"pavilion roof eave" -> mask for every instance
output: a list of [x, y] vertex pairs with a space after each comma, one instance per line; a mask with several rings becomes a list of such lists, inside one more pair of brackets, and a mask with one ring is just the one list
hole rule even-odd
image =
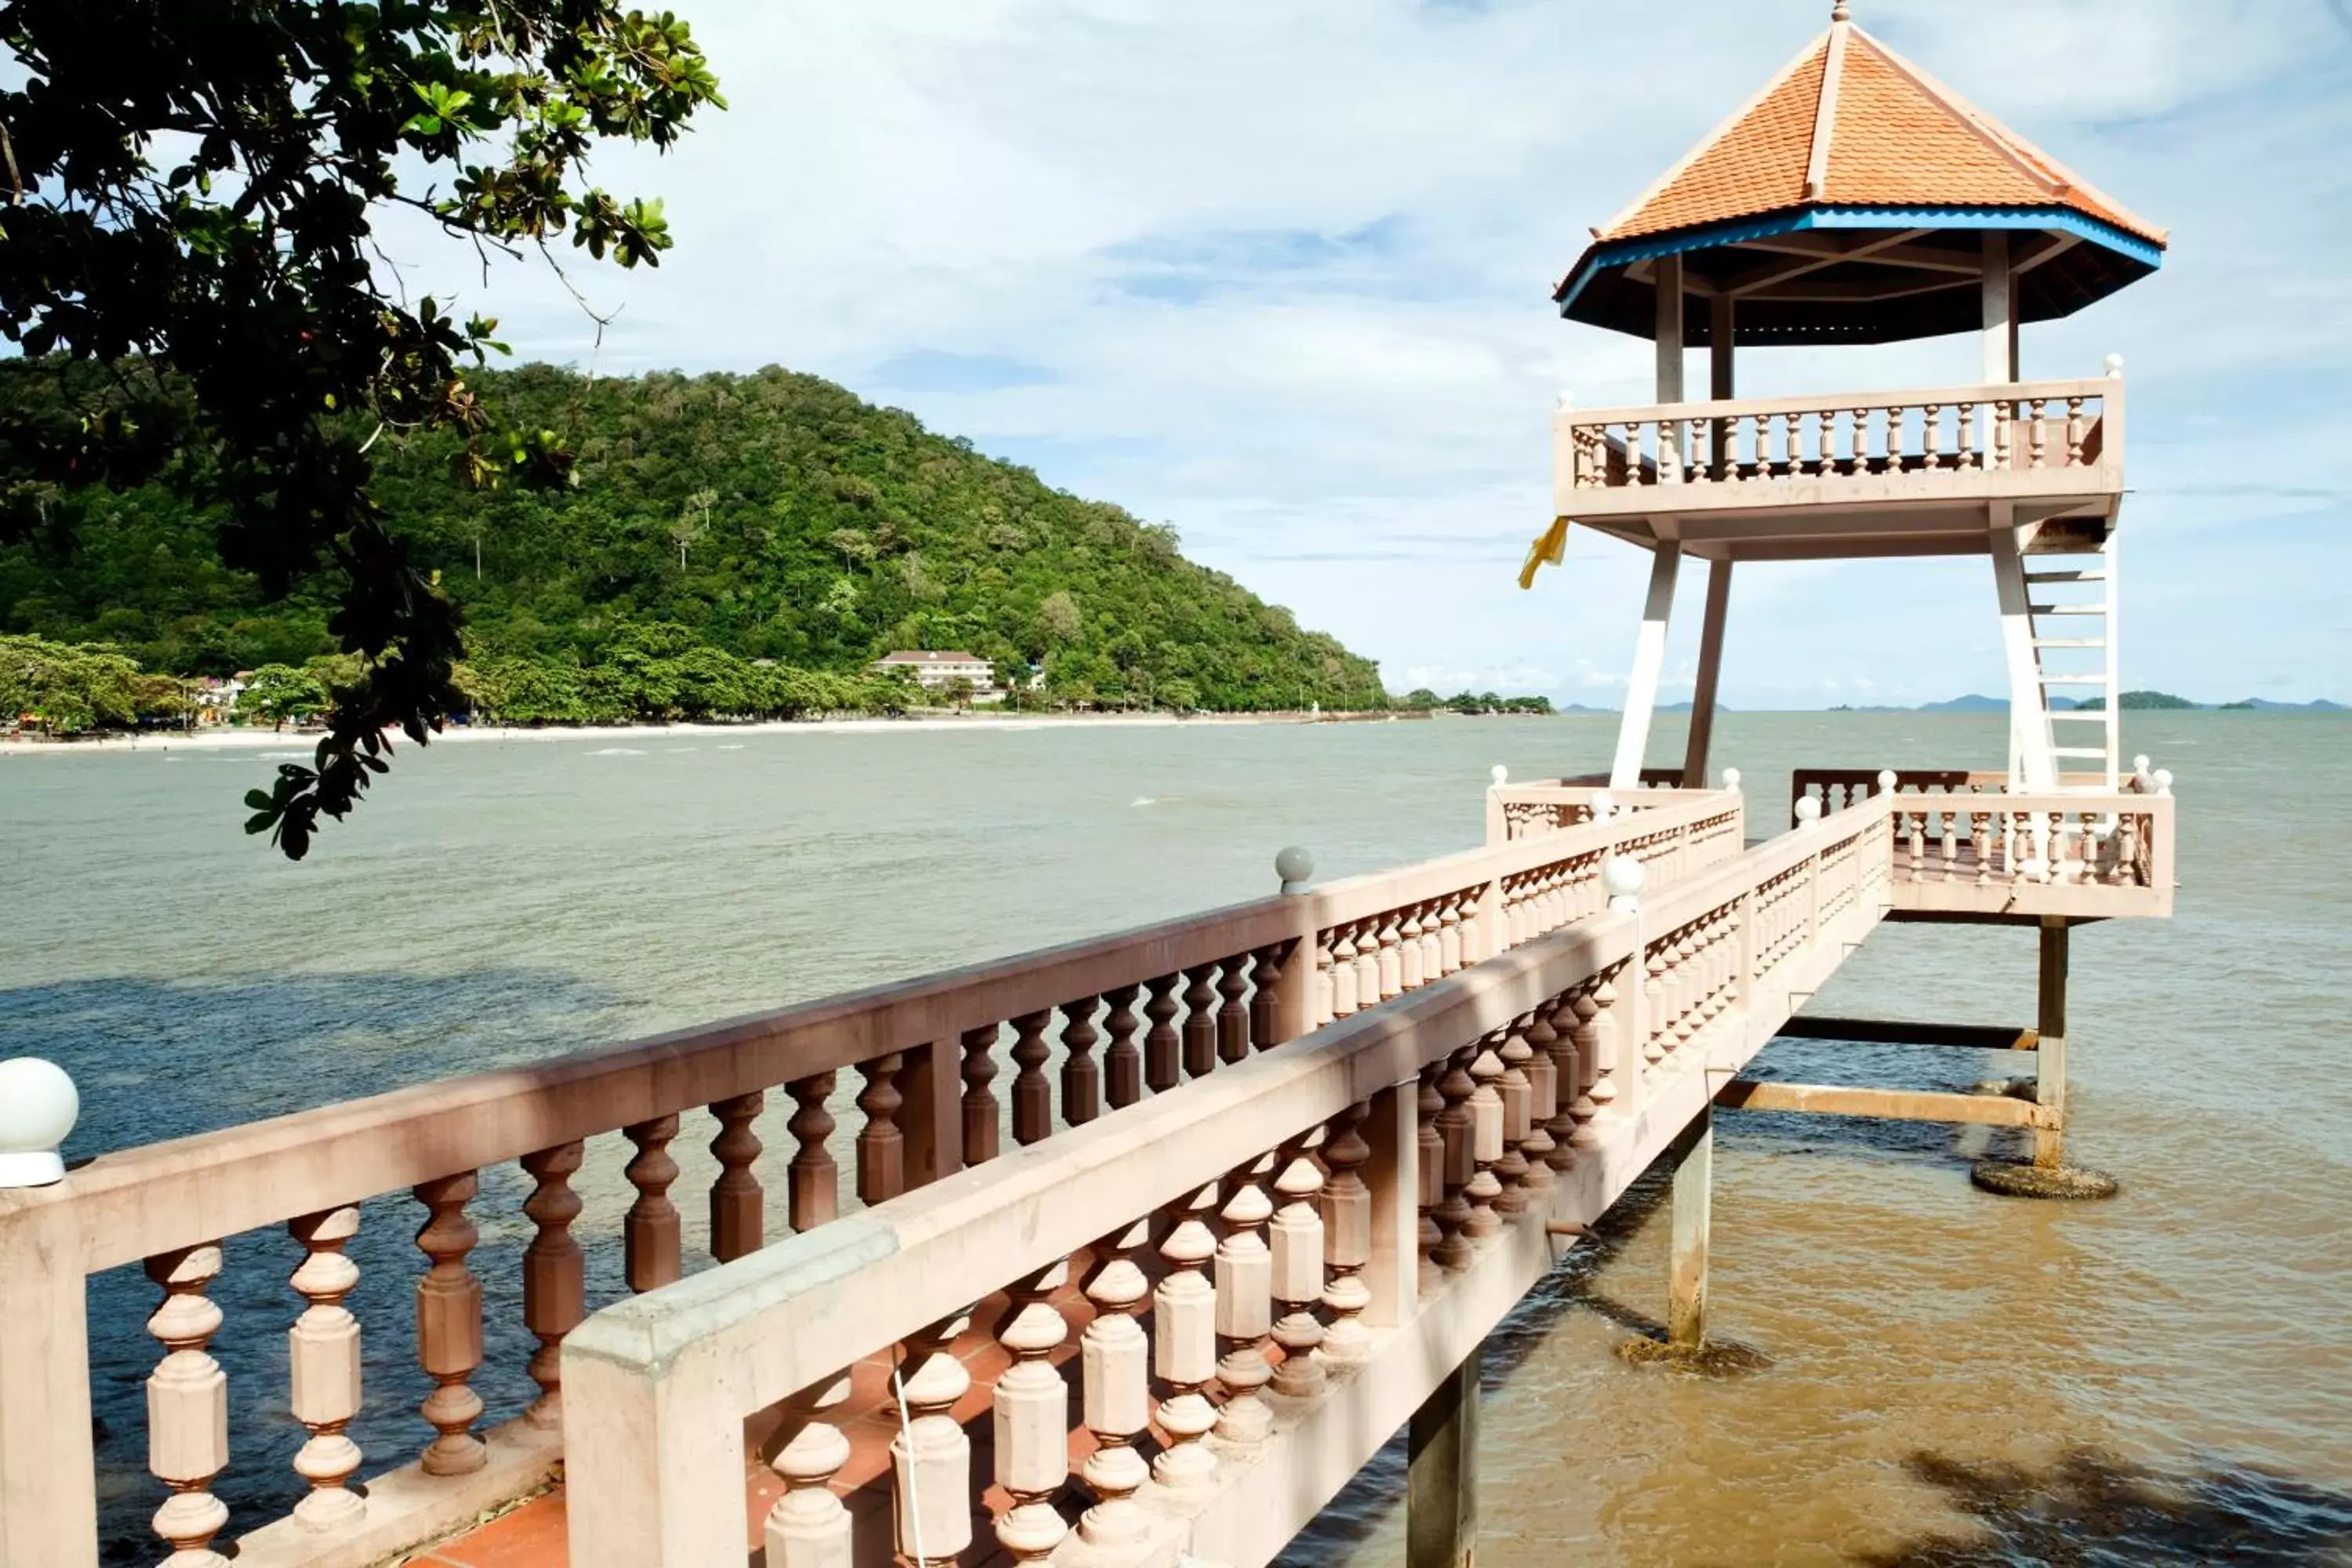
[[1583, 290], [1603, 271], [1671, 255], [1683, 254], [1773, 236], [1815, 230], [1895, 229], [1958, 230], [2029, 230], [2058, 233], [2099, 245], [2150, 271], [2161, 265], [2163, 247], [2137, 235], [2066, 205], [2019, 206], [1890, 206], [1811, 205], [1730, 221], [1592, 244], [1553, 295], [1563, 316], [1570, 316]]

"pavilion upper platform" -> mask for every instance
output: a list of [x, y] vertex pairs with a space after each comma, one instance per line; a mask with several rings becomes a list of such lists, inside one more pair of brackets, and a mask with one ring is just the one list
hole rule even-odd
[[[1531, 552], [1521, 582], [1559, 554], [1570, 520], [1640, 544], [1717, 560], [1990, 552], [1993, 521], [2016, 525], [2024, 552], [2098, 551], [2115, 526], [2124, 489], [2121, 361], [2093, 379], [2024, 382], [2018, 367], [2020, 325], [2065, 316], [2158, 268], [2167, 236], [1853, 25], [1842, 0], [1827, 28], [1751, 99], [1594, 237], [1554, 295], [1565, 317], [1655, 341], [1656, 399], [1642, 406], [1579, 410], [1564, 403], [1555, 423], [1555, 523]], [[1983, 372], [1975, 384], [1754, 399], [1734, 395], [1735, 346], [1882, 342], [1964, 332], [1980, 336]], [[1709, 397], [1685, 397], [1685, 351], [1708, 349]]]

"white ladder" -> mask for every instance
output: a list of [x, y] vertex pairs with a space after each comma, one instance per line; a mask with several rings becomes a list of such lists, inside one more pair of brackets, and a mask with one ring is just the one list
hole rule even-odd
[[[2066, 774], [2096, 773], [2096, 782], [2075, 786], [2113, 792], [2120, 786], [2120, 726], [2117, 654], [2116, 537], [2112, 531], [2101, 544], [2050, 549], [1995, 563], [2019, 572], [2018, 589], [2025, 605], [2042, 720], [2037, 736], [2032, 715], [2012, 723], [2012, 778], [2021, 783], [2026, 769], [2022, 749], [2040, 742], [2053, 779], [2062, 788]], [[2071, 700], [2072, 707], [2053, 708], [2053, 700]]]

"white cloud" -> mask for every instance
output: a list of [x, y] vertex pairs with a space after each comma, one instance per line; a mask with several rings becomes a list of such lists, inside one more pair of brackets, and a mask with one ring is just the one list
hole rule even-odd
[[[614, 153], [599, 172], [615, 189], [664, 195], [680, 245], [657, 273], [574, 268], [593, 299], [623, 308], [597, 356], [601, 369], [797, 367], [830, 376], [1039, 467], [1048, 480], [1178, 524], [1192, 552], [1382, 660], [1395, 686], [1420, 671], [1547, 681], [1571, 700], [1623, 663], [1638, 608], [1642, 560], [1591, 535], [1528, 595], [1511, 580], [1548, 508], [1548, 413], [1559, 388], [1587, 405], [1646, 398], [1650, 345], [1559, 321], [1547, 291], [1602, 222], [1803, 45], [1828, 8], [1709, 0], [1635, 15], [1558, 0], [1431, 6], [1401, 0], [705, 0], [686, 5], [732, 101], [667, 159]], [[2111, 348], [2131, 361], [2133, 479], [2126, 651], [2129, 681], [2232, 698], [2282, 668], [2307, 670], [2307, 693], [2352, 698], [2352, 655], [2326, 587], [2352, 569], [2339, 425], [2352, 329], [2339, 259], [2352, 241], [2352, 33], [2326, 0], [2015, 0], [1963, 7], [1859, 0], [1860, 20], [2122, 201], [2174, 230], [2175, 249], [2159, 275], [2070, 321], [2028, 331], [2028, 373], [2090, 372]], [[1747, 568], [1736, 595], [1727, 701], [1752, 707], [1869, 688], [1891, 701], [1997, 686], [1990, 591], [1981, 562]], [[502, 271], [490, 293], [431, 235], [397, 231], [408, 277], [493, 308], [523, 354], [585, 363], [593, 334], [559, 288], [524, 268]], [[1949, 342], [1877, 350], [1773, 351], [1743, 359], [1743, 391], [1913, 384], [1972, 376], [1974, 345]]]

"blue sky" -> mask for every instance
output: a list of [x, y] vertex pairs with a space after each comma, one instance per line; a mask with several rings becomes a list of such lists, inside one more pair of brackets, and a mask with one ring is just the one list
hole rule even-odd
[[[574, 280], [615, 320], [601, 345], [559, 287], [528, 265], [481, 275], [423, 232], [394, 232], [406, 281], [501, 315], [520, 354], [619, 371], [788, 366], [822, 374], [1181, 533], [1186, 550], [1381, 661], [1390, 686], [1529, 689], [1609, 704], [1629, 659], [1646, 556], [1588, 534], [1528, 594], [1513, 579], [1549, 509], [1549, 414], [1562, 391], [1585, 406], [1648, 400], [1651, 345], [1559, 321], [1547, 295], [1585, 239], [1825, 25], [1828, 0], [1700, 0], [1634, 12], [1568, 0], [681, 0], [732, 101], [667, 159], [616, 154], [598, 173], [617, 190], [665, 195], [679, 247], [655, 274], [579, 266]], [[2121, 626], [2126, 681], [2204, 698], [2352, 696], [2352, 0], [1854, 0], [1855, 19], [2173, 236], [2165, 268], [2105, 303], [2024, 334], [2027, 375], [2094, 375], [2108, 352], [2126, 355], [2132, 401]], [[1989, 566], [1977, 560], [1749, 566], [1736, 584], [1723, 700], [1736, 708], [1917, 701], [2001, 686]], [[1874, 349], [1743, 351], [1743, 394], [1936, 384], [1975, 378], [1970, 339]], [[1687, 574], [1669, 663], [1686, 686], [1701, 574]]]

